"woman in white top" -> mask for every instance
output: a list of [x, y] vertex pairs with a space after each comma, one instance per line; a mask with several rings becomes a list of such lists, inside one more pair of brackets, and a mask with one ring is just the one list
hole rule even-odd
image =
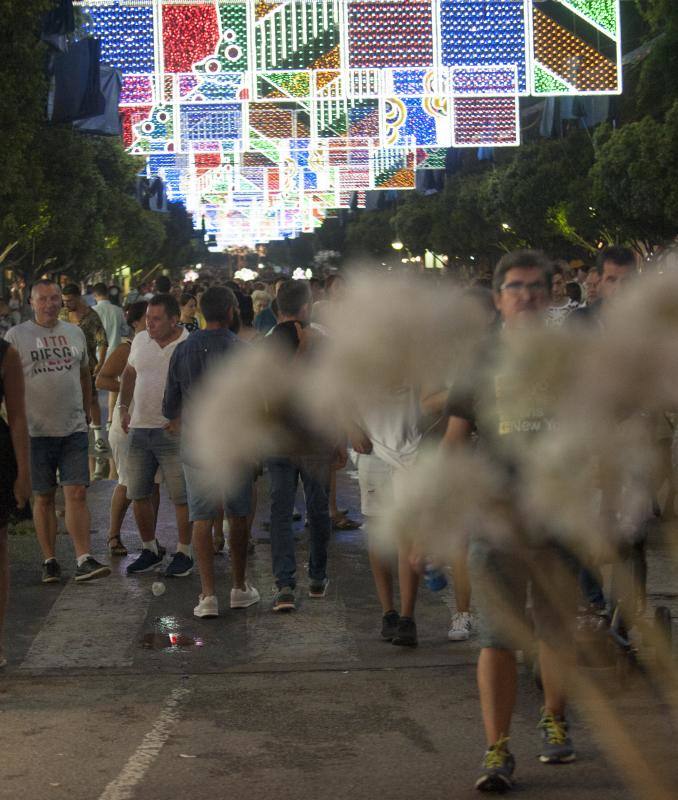
[[[113, 410], [109, 432], [109, 442], [118, 476], [118, 482], [111, 499], [111, 510], [108, 537], [108, 546], [111, 555], [126, 556], [127, 551], [120, 538], [121, 528], [130, 502], [127, 498], [127, 463], [128, 437], [122, 429], [120, 418], [120, 408], [117, 399]], [[129, 358], [132, 339], [135, 334], [146, 329], [146, 313], [147, 301], [143, 300], [133, 303], [125, 308], [125, 319], [133, 336], [122, 338], [121, 342], [106, 360], [96, 379], [96, 388], [106, 390], [117, 395], [120, 389], [120, 378]], [[159, 500], [158, 485], [156, 481], [156, 496], [154, 500], [156, 507]]]

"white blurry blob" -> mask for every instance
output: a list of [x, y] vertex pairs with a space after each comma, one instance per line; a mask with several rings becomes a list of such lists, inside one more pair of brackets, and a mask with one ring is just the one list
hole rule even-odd
[[661, 274], [645, 274], [635, 279], [633, 283], [614, 296], [604, 310], [602, 317], [603, 332], [593, 351], [588, 354], [583, 363], [583, 379], [588, 385], [589, 398], [606, 414], [612, 412], [621, 417], [640, 411], [661, 413], [678, 409], [678, 271]]
[[352, 416], [354, 408], [378, 409], [382, 402], [403, 386], [446, 385], [451, 374], [467, 380], [477, 362], [477, 354], [488, 328], [487, 312], [477, 299], [447, 285], [432, 286], [393, 276], [356, 276], [347, 285], [339, 300], [323, 308], [323, 323], [329, 333], [316, 369], [305, 374], [307, 381], [303, 395], [314, 418], [321, 421], [329, 416], [343, 420]]
[[562, 419], [558, 428], [552, 435], [538, 438], [530, 449], [525, 450], [521, 468], [521, 501], [523, 514], [532, 522], [534, 528], [550, 538], [557, 538], [575, 552], [583, 561], [606, 562], [617, 560], [625, 545], [634, 541], [640, 534], [651, 513], [651, 477], [656, 466], [656, 452], [644, 418], [639, 415], [616, 425], [601, 419], [593, 420], [589, 417]]
[[281, 351], [270, 341], [256, 346], [245, 348], [214, 366], [204, 379], [186, 411], [184, 437], [187, 463], [201, 469], [205, 477], [204, 491], [220, 497], [226, 492], [238, 489], [244, 478], [249, 478], [262, 461], [274, 455], [285, 455], [299, 443], [299, 430], [292, 415], [302, 405], [298, 395], [301, 382], [299, 374], [304, 368], [304, 361], [290, 359], [289, 353]]
[[166, 592], [166, 587], [165, 583], [158, 581], [152, 583], [151, 590], [153, 595], [157, 597], [162, 595]]
[[481, 533], [500, 542], [508, 541], [512, 528], [506, 509], [503, 476], [492, 463], [474, 448], [463, 445], [451, 452], [434, 448], [424, 450], [414, 466], [394, 473], [392, 502], [385, 504], [384, 513], [379, 516], [373, 528], [375, 545], [385, 553], [392, 552], [395, 545], [410, 546], [420, 556], [430, 557], [434, 563], [448, 563], [465, 546], [469, 533]]

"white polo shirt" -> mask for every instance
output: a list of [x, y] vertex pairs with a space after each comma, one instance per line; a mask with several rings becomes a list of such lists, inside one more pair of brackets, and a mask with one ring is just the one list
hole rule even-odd
[[162, 405], [166, 381], [171, 357], [177, 345], [188, 337], [188, 332], [182, 328], [180, 336], [164, 347], [160, 347], [155, 340], [151, 339], [146, 330], [136, 334], [132, 342], [128, 363], [136, 372], [136, 380], [133, 398], [134, 402], [131, 419], [131, 428], [142, 428], [155, 429], [164, 428], [169, 421], [162, 413]]

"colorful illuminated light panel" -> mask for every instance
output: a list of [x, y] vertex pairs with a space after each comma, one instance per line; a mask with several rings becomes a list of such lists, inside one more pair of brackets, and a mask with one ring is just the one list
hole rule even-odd
[[171, 198], [182, 200], [221, 245], [249, 243], [314, 229], [330, 209], [347, 205], [354, 192], [362, 203], [367, 189], [413, 189], [416, 169], [441, 168], [446, 147], [514, 146], [520, 143], [519, 98], [526, 95], [613, 94], [621, 92], [619, 0], [307, 0], [89, 0], [77, 3], [83, 14], [85, 32], [102, 40], [102, 60], [123, 72], [121, 107], [125, 144], [131, 152], [147, 156], [148, 174], [165, 176]]

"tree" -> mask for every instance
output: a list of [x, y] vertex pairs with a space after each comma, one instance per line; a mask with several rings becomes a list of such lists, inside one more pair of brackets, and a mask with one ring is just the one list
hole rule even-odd
[[53, 0], [0, 0], [0, 30], [4, 41], [13, 43], [0, 67], [0, 129], [4, 146], [0, 149], [0, 168], [3, 179], [0, 185], [0, 252], [16, 242], [4, 266], [22, 271], [29, 280], [46, 269], [66, 271], [76, 280], [97, 271], [113, 271], [124, 264], [143, 269], [165, 258], [170, 268], [178, 266], [182, 259], [190, 259], [191, 250], [186, 211], [176, 210], [165, 217], [143, 210], [134, 198], [136, 174], [143, 163], [127, 154], [118, 138], [87, 136], [76, 131], [69, 125], [51, 125], [46, 119], [48, 89], [46, 75], [48, 48], [39, 39], [42, 14], [54, 5]]
[[168, 215], [160, 215], [164, 226], [164, 238], [154, 257], [166, 268], [173, 272], [195, 261], [204, 257], [207, 251], [201, 236], [194, 231], [192, 218], [181, 203], [170, 203]]
[[659, 244], [674, 238], [678, 233], [678, 103], [675, 102], [663, 123], [649, 116], [638, 122], [630, 123], [614, 131], [606, 126], [598, 131], [596, 137], [596, 160], [591, 170], [593, 203], [617, 240], [630, 242], [640, 251], [651, 252]]
[[382, 256], [392, 251], [391, 246], [395, 236], [395, 229], [392, 225], [394, 212], [391, 208], [373, 211], [359, 210], [347, 227], [346, 242], [348, 249], [355, 254], [364, 253], [374, 256]]
[[559, 140], [544, 139], [522, 146], [503, 168], [491, 186], [492, 206], [501, 218], [500, 223], [511, 236], [508, 241], [509, 246], [526, 246], [540, 248], [555, 256], [568, 257], [593, 251], [600, 236], [596, 219], [588, 213], [593, 206], [590, 199], [591, 188], [588, 174], [594, 159], [594, 150], [587, 132], [576, 129]]
[[423, 196], [415, 192], [407, 192], [402, 203], [398, 207], [391, 221], [394, 228], [394, 235], [398, 236], [410, 253], [423, 256], [424, 252], [431, 247], [431, 239], [432, 229], [435, 223], [437, 204], [435, 196]]
[[496, 211], [491, 202], [491, 188], [497, 174], [486, 164], [474, 166], [448, 178], [445, 189], [439, 199], [436, 217], [432, 230], [431, 242], [433, 250], [447, 254], [449, 265], [459, 259], [467, 262], [474, 261], [482, 266], [499, 252], [502, 230]]
[[[0, 0], [0, 35], [5, 43], [11, 42], [0, 65], [0, 133], [3, 145], [0, 151], [0, 249], [14, 241], [25, 242], [41, 229], [41, 194], [42, 172], [34, 158], [37, 134], [44, 125], [47, 84], [44, 69], [44, 51], [38, 37], [41, 16], [51, 5], [50, 0], [24, 0], [20, 3], [9, 0]], [[26, 253], [18, 246], [12, 254], [10, 264]]]

